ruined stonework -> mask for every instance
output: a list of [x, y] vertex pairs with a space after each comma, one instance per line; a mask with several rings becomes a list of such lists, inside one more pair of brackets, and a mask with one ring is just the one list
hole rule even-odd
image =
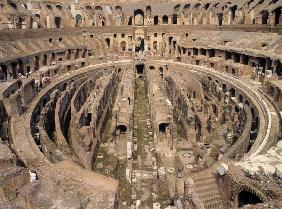
[[174, 0], [130, 1], [52, 0], [1, 0], [0, 5], [0, 208], [35, 209], [82, 209], [209, 209], [250, 208], [255, 209], [282, 208], [282, 60], [282, 0], [197, 0], [178, 1]]

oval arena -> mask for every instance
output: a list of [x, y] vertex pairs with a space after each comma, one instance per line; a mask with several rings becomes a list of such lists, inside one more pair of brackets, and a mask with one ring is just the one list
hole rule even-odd
[[169, 0], [136, 1], [46, 0], [1, 0], [0, 5], [0, 188], [0, 208], [7, 209], [235, 209], [239, 208], [262, 209], [269, 208], [282, 209], [282, 5], [282, 0], [189, 0], [185, 1]]

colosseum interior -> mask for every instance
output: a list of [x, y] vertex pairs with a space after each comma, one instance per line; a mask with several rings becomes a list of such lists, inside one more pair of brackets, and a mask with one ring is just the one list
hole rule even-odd
[[229, 209], [246, 208], [253, 209], [282, 209], [282, 0], [117, 0], [0, 0], [0, 209]]

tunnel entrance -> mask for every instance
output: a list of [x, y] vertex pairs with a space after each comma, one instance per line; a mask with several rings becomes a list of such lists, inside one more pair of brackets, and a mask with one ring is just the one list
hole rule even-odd
[[246, 205], [254, 205], [260, 203], [262, 203], [262, 200], [254, 194], [251, 193], [247, 191], [241, 191], [238, 195], [238, 207], [241, 208]]
[[159, 132], [161, 133], [165, 133], [167, 128], [169, 125], [168, 123], [163, 123], [159, 124]]
[[125, 134], [127, 131], [127, 127], [124, 125], [118, 125], [116, 129], [118, 134]]
[[136, 66], [136, 70], [137, 74], [143, 74], [144, 72], [144, 64], [137, 64]]

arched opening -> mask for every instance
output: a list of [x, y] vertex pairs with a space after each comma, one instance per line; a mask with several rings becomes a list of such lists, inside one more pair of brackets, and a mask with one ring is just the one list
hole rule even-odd
[[274, 10], [275, 22], [274, 24], [275, 26], [280, 24], [281, 14], [282, 7], [280, 7]]
[[157, 41], [154, 41], [153, 44], [153, 49], [156, 50], [157, 50]]
[[79, 14], [78, 13], [75, 17], [75, 22], [76, 20], [75, 27], [80, 27], [80, 26], [82, 23], [82, 16]]
[[60, 29], [61, 27], [61, 17], [57, 17], [59, 16], [55, 17], [55, 24], [57, 29]]
[[108, 38], [106, 38], [107, 47], [109, 48], [110, 46], [110, 39]]
[[127, 131], [127, 127], [124, 125], [118, 125], [116, 129], [117, 130], [117, 134], [125, 134]]
[[1, 65], [2, 75], [0, 77], [1, 80], [7, 80], [7, 66], [5, 65]]
[[190, 9], [191, 5], [192, 4], [187, 4], [184, 6], [184, 10], [186, 10]]
[[50, 5], [46, 5], [46, 9], [48, 10], [52, 10], [52, 6]]
[[96, 11], [101, 12], [102, 11], [102, 7], [100, 6], [96, 6], [95, 9]]
[[116, 6], [115, 9], [117, 13], [121, 13], [122, 11], [122, 10], [121, 6]]
[[172, 24], [177, 24], [178, 23], [177, 20], [177, 14], [173, 14], [172, 19]]
[[43, 66], [47, 66], [47, 61], [48, 63], [47, 59], [48, 61], [48, 56], [45, 54], [44, 53], [43, 60]]
[[151, 6], [147, 6], [146, 9], [146, 13], [147, 15], [151, 15]]
[[82, 53], [82, 58], [85, 58], [87, 53], [87, 49], [84, 49]]
[[235, 90], [236, 89], [232, 88], [228, 91], [230, 92], [230, 97], [235, 97]]
[[88, 5], [84, 8], [89, 11], [93, 9], [92, 8], [90, 5]]
[[35, 56], [35, 59], [34, 70], [37, 71], [39, 70], [40, 64], [39, 63], [40, 61], [38, 56]]
[[159, 70], [160, 75], [163, 80], [163, 69], [164, 68], [160, 67]]
[[159, 126], [159, 133], [166, 133], [166, 129], [168, 128], [169, 124], [167, 123], [160, 123]]
[[169, 38], [169, 45], [173, 44], [172, 43], [172, 41], [173, 37], [171, 35]]
[[237, 5], [234, 5], [234, 6], [230, 8], [231, 14], [231, 22], [235, 19], [236, 15]]
[[267, 10], [264, 10], [262, 11], [261, 12], [262, 24], [268, 24], [268, 22], [269, 14]]
[[137, 74], [143, 74], [144, 70], [144, 64], [137, 64], [136, 66], [136, 70]]
[[224, 92], [228, 91], [227, 90], [226, 84], [222, 84], [222, 91]]
[[162, 24], [168, 24], [168, 16], [166, 15], [165, 14], [162, 18]]
[[135, 11], [134, 14], [134, 19], [135, 25], [143, 25], [144, 23], [144, 12], [140, 9], [139, 9]]
[[60, 12], [62, 10], [62, 6], [60, 5], [56, 5], [56, 7]]
[[262, 203], [262, 200], [254, 194], [250, 192], [246, 191], [241, 191], [238, 195], [238, 207], [241, 208], [245, 206], [246, 205], [254, 205], [260, 203]]
[[221, 26], [222, 26], [223, 22], [223, 14], [221, 13], [217, 15], [218, 19], [218, 25]]
[[89, 112], [85, 118], [85, 126], [90, 126], [90, 124], [92, 120], [92, 114], [90, 113]]
[[65, 59], [70, 60], [71, 60], [71, 53], [72, 55], [70, 48], [67, 52], [67, 58]]
[[128, 21], [128, 25], [132, 25], [132, 17], [130, 16]]
[[54, 53], [52, 53], [51, 56], [51, 62], [55, 62], [56, 58], [56, 54]]
[[239, 102], [242, 103], [243, 103], [243, 97], [240, 93], [239, 95]]
[[201, 4], [199, 3], [198, 2], [195, 6], [196, 9], [200, 8]]
[[120, 50], [122, 51], [126, 51], [126, 42], [124, 41], [123, 40], [120, 44]]
[[271, 85], [269, 89], [269, 94], [270, 96], [274, 96], [274, 89]]
[[154, 18], [154, 25], [158, 25], [159, 23], [159, 18], [160, 17], [156, 16]]
[[174, 12], [178, 12], [181, 6], [182, 5], [178, 4], [174, 7]]
[[19, 63], [19, 68], [18, 73], [22, 75], [25, 73], [22, 71], [24, 71], [23, 66], [23, 64], [22, 60], [19, 60], [18, 65]]
[[22, 17], [17, 17], [16, 20], [16, 29], [22, 29], [23, 20]]

